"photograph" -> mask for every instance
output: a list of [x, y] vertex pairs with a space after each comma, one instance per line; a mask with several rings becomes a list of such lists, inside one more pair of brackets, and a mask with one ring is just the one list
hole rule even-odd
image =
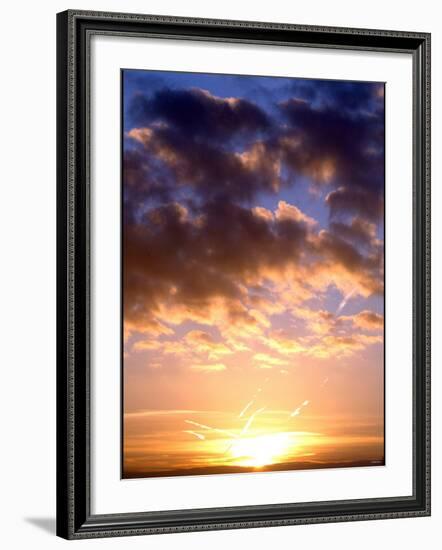
[[384, 265], [385, 151], [385, 82], [381, 82], [147, 70], [121, 68], [121, 195], [122, 479], [377, 466], [385, 465], [384, 396], [384, 301], [386, 296]]

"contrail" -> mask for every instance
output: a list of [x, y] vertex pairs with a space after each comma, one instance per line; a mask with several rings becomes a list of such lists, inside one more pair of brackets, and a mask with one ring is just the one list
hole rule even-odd
[[243, 409], [240, 413], [238, 417], [238, 418], [242, 418], [246, 412], [254, 403], [254, 399], [252, 399]]
[[186, 433], [194, 436], [201, 440], [205, 440], [205, 439], [204, 435], [198, 433], [190, 430], [184, 430], [184, 433]]
[[[240, 438], [244, 435], [246, 434], [252, 423], [254, 419], [257, 415], [265, 410], [265, 407], [262, 407], [254, 412], [249, 418], [246, 423], [239, 435], [233, 435], [233, 438], [236, 439]], [[233, 442], [234, 441], [231, 441], [225, 450], [224, 453], [225, 454], [232, 448]]]
[[305, 400], [302, 404], [295, 409], [290, 415], [290, 417], [294, 417], [299, 415], [302, 409], [307, 406], [310, 402], [309, 400]]
[[335, 314], [337, 315], [340, 314], [343, 309], [346, 305], [350, 298], [352, 297], [356, 290], [356, 288], [353, 288], [343, 299], [340, 303], [337, 309]]
[[185, 422], [187, 423], [203, 429], [220, 433], [227, 435], [231, 437], [237, 437], [237, 435], [233, 433], [226, 430], [215, 428], [189, 420], [186, 419]]
[[241, 436], [245, 434], [246, 434], [254, 419], [258, 414], [265, 410], [265, 407], [263, 407], [254, 412], [249, 418], [243, 429], [240, 434]]
[[[257, 389], [250, 402], [246, 404], [246, 405], [242, 410], [239, 415], [238, 418], [242, 418], [250, 407], [254, 404], [255, 401], [259, 394], [263, 391], [261, 387], [257, 388]], [[268, 376], [264, 381], [265, 385], [269, 380]]]

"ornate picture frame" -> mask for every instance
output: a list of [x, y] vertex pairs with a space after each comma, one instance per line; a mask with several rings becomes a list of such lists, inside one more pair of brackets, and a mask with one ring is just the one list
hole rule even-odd
[[[57, 360], [57, 535], [67, 539], [75, 539], [195, 531], [425, 516], [430, 514], [430, 34], [420, 33], [188, 18], [68, 10], [57, 15]], [[412, 57], [412, 111], [413, 134], [412, 185], [413, 285], [412, 378], [412, 494], [370, 498], [210, 507], [97, 514], [92, 510], [91, 421], [93, 406], [91, 348], [93, 341], [91, 326], [91, 229], [94, 213], [91, 207], [91, 143], [90, 122], [91, 40], [93, 36], [145, 37], [202, 42], [215, 42], [309, 48], [359, 52], [382, 52], [392, 55], [406, 54]]]

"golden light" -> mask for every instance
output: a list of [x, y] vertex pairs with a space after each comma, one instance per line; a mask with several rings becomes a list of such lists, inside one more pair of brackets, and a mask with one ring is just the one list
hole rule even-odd
[[288, 450], [296, 443], [291, 433], [285, 433], [281, 433], [252, 437], [246, 437], [235, 440], [232, 444], [229, 452], [235, 464], [246, 467], [260, 467], [279, 462], [282, 458], [288, 454]]

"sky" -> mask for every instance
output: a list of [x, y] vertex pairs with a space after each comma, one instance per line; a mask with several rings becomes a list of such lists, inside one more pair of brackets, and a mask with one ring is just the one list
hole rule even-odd
[[255, 76], [123, 70], [123, 84], [123, 240], [124, 392], [123, 477], [211, 474], [324, 467], [384, 464], [384, 84]]

